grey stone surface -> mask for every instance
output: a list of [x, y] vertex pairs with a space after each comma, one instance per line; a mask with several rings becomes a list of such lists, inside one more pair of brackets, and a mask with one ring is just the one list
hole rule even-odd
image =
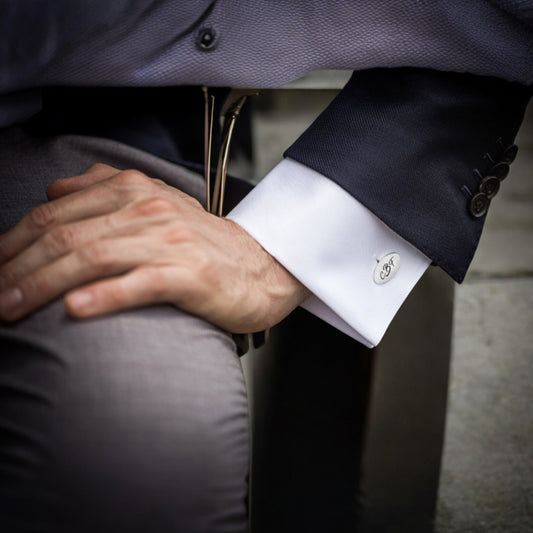
[[503, 280], [472, 281], [456, 291], [453, 351], [445, 447], [441, 476], [437, 526], [438, 533], [474, 533], [524, 532], [533, 530], [533, 411], [530, 406], [533, 399], [533, 327], [531, 311], [533, 307], [533, 279], [510, 279]]
[[493, 201], [477, 254], [464, 284], [456, 288], [452, 358], [446, 436], [441, 474], [436, 533], [524, 533], [533, 531], [533, 215], [533, 106], [531, 106], [518, 137], [519, 155], [499, 194]]

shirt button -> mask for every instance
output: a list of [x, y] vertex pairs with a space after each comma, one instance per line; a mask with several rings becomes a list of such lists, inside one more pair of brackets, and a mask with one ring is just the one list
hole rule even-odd
[[508, 164], [512, 163], [515, 159], [518, 151], [518, 146], [514, 144], [513, 144], [506, 147], [501, 157], [501, 161]]
[[205, 51], [209, 51], [213, 50], [216, 46], [217, 40], [217, 36], [215, 30], [211, 28], [207, 27], [199, 30], [197, 36], [196, 43], [198, 48]]
[[490, 202], [488, 196], [484, 193], [480, 192], [475, 195], [471, 200], [470, 205], [470, 214], [477, 218], [483, 216], [487, 213]]
[[500, 187], [500, 180], [493, 176], [484, 177], [479, 186], [479, 191], [483, 193], [491, 200], [498, 192]]

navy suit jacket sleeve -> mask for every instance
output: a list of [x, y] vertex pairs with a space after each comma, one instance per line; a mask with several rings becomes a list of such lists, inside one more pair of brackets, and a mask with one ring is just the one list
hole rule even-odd
[[[372, 211], [395, 232], [415, 246], [459, 282], [463, 280], [478, 243], [488, 205], [516, 152], [513, 142], [531, 94], [531, 87], [495, 78], [414, 68], [378, 69], [356, 72], [339, 95], [285, 154], [332, 179]], [[487, 176], [495, 176], [498, 180], [486, 180]]]

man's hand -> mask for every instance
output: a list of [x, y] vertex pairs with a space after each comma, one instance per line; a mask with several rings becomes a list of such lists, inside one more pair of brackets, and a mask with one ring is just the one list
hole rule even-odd
[[208, 214], [196, 200], [159, 180], [154, 180], [135, 170], [120, 171], [107, 165], [96, 164], [81, 175], [56, 181], [47, 188], [50, 201], [31, 211], [12, 229], [0, 237], [0, 320], [15, 321], [65, 293], [65, 306], [71, 317], [82, 318], [106, 314], [118, 310], [156, 303], [170, 303], [233, 333], [244, 333], [265, 329], [277, 323], [308, 296], [308, 291], [235, 222]]

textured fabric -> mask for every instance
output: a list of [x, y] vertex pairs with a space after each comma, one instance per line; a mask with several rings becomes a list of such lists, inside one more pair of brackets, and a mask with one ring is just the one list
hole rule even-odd
[[[532, 60], [529, 47], [531, 36], [520, 21], [494, 3], [483, 0], [444, 0], [436, 1], [410, 0], [400, 3], [391, 0], [354, 2], [319, 0], [229, 0], [185, 2], [134, 0], [115, 1], [112, 6], [102, 0], [25, 2], [20, 0], [2, 0], [2, 34], [10, 46], [3, 49], [3, 91], [50, 83], [142, 85], [191, 84], [265, 86], [278, 85], [314, 69], [333, 68], [354, 70], [376, 67], [416, 66], [500, 76], [511, 80], [532, 81]], [[204, 51], [195, 46], [198, 27], [209, 27], [215, 30], [218, 43], [215, 49]]]
[[523, 23], [533, 29], [533, 2], [530, 0], [490, 0], [494, 5], [511, 14]]
[[471, 196], [478, 191], [480, 180], [500, 157], [505, 147], [514, 141], [532, 90], [520, 84], [466, 74], [456, 74], [420, 69], [376, 69], [356, 73], [334, 101], [296, 142], [286, 151], [286, 155], [332, 179], [372, 211], [390, 228], [421, 251], [458, 281], [462, 281], [476, 249], [485, 218], [475, 218], [468, 212]]
[[[35, 531], [55, 533], [102, 532], [246, 532], [247, 525], [248, 426], [246, 392], [241, 368], [232, 339], [218, 328], [169, 306], [158, 305], [94, 320], [74, 321], [66, 316], [61, 302], [55, 302], [21, 323], [0, 326], [0, 530], [7, 533]], [[31, 207], [45, 200], [44, 188], [51, 179], [78, 173], [96, 160], [122, 167], [136, 166], [197, 196], [204, 188], [199, 176], [117, 142], [78, 137], [32, 140], [16, 129], [0, 133], [0, 231], [4, 231]]]
[[[371, 68], [409, 66], [496, 76], [524, 83], [533, 82], [533, 64], [530, 3], [480, 0], [405, 0], [366, 0], [355, 2], [320, 0], [228, 0], [188, 2], [136, 0], [117, 0], [110, 5], [102, 0], [38, 0], [0, 0], [0, 31], [3, 37], [0, 47], [0, 94], [48, 85], [115, 86], [149, 86], [192, 85], [266, 87], [279, 86], [316, 69], [362, 70]], [[199, 32], [206, 27], [213, 31], [214, 45], [207, 49], [197, 46]], [[6, 105], [0, 100], [0, 125], [8, 125]]]

